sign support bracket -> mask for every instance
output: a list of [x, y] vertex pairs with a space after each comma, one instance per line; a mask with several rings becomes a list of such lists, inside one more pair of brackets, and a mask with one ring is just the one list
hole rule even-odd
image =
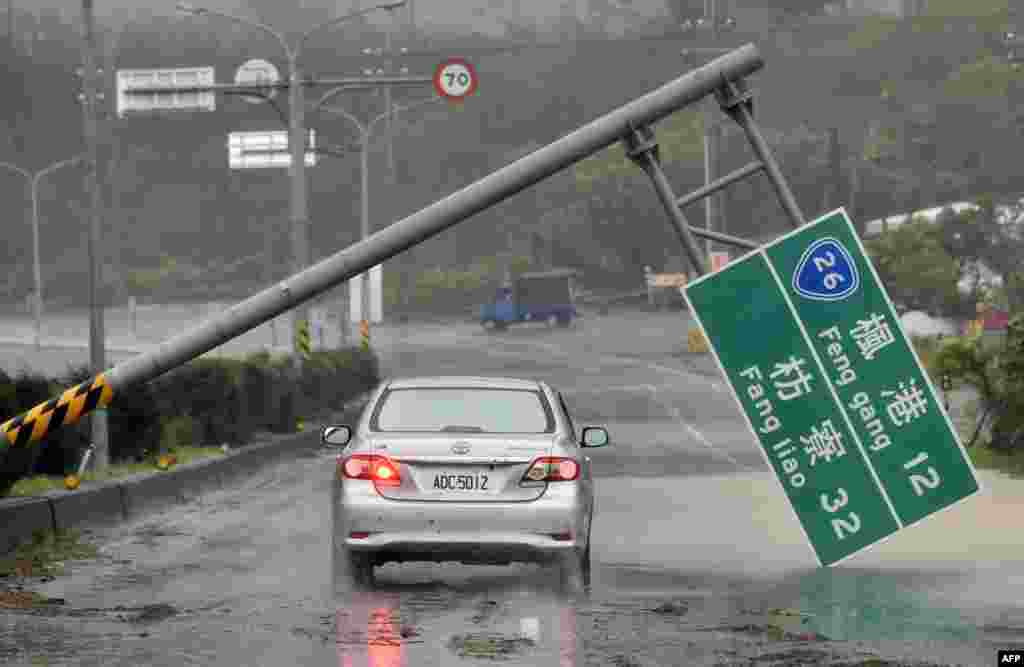
[[708, 273], [708, 259], [700, 249], [685, 217], [677, 203], [677, 199], [667, 178], [661, 167], [658, 146], [652, 129], [648, 126], [637, 127], [630, 124], [630, 132], [623, 139], [628, 157], [635, 163], [642, 168], [651, 180], [660, 199], [667, 212], [686, 251], [691, 264], [699, 275]]
[[753, 117], [753, 93], [747, 88], [745, 80], [741, 79], [731, 82], [723, 78], [723, 85], [714, 93], [722, 110], [728, 115], [743, 129], [754, 152], [764, 169], [777, 194], [780, 202], [795, 229], [805, 224], [806, 220], [770, 149]]
[[698, 276], [708, 273], [708, 261], [695, 240], [696, 236], [746, 250], [753, 250], [760, 247], [757, 242], [689, 225], [681, 208], [698, 202], [733, 184], [762, 171], [767, 175], [790, 222], [795, 229], [805, 224], [805, 218], [767, 143], [753, 117], [753, 95], [742, 78], [730, 81], [723, 76], [721, 86], [713, 92], [722, 110], [742, 128], [757, 159], [750, 163], [682, 197], [676, 198], [661, 166], [657, 143], [652, 130], [647, 126], [636, 127], [630, 124], [630, 131], [622, 140], [628, 157], [648, 175], [682, 243], [687, 255]]

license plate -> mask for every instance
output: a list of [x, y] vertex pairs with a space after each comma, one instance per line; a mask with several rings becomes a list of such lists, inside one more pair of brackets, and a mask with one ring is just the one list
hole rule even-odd
[[432, 491], [437, 492], [456, 491], [454, 492], [488, 492], [492, 490], [493, 481], [487, 473], [436, 473], [433, 480]]

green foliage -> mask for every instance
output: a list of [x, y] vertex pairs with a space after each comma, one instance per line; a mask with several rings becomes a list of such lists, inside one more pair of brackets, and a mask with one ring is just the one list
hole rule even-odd
[[847, 39], [848, 46], [856, 51], [876, 48], [882, 45], [896, 34], [899, 28], [899, 20], [895, 18], [882, 16], [866, 17], [858, 29], [851, 33]]
[[[486, 256], [475, 259], [472, 265], [465, 269], [443, 269], [439, 267], [419, 273], [412, 287], [412, 302], [409, 306], [415, 310], [426, 309], [433, 313], [462, 312], [477, 305], [477, 301], [488, 291], [496, 280], [501, 278], [501, 266], [506, 264], [514, 275], [529, 270], [533, 261], [527, 256], [517, 256], [504, 259], [494, 256]], [[400, 276], [391, 271], [390, 284], [388, 274], [385, 274], [385, 297], [390, 304], [397, 305], [400, 301]]]
[[[657, 128], [657, 136], [662, 163], [666, 164], [703, 159], [703, 114], [698, 111], [681, 111], [664, 120]], [[578, 192], [585, 193], [593, 192], [596, 181], [611, 178], [628, 178], [636, 174], [639, 169], [627, 158], [622, 143], [617, 143], [577, 163], [574, 169], [576, 187]]]
[[516, 256], [510, 260], [510, 270], [513, 275], [516, 275], [528, 272], [532, 266], [531, 258], [524, 256]]
[[93, 545], [81, 540], [81, 531], [60, 529], [56, 531], [36, 531], [30, 541], [19, 545], [11, 558], [0, 560], [0, 576], [9, 576], [16, 573], [16, 568], [21, 564], [27, 564], [33, 576], [59, 575], [63, 573], [63, 561], [72, 560], [93, 559], [98, 553], [98, 549]]
[[962, 65], [955, 71], [951, 73], [943, 85], [943, 91], [947, 96], [964, 99], [981, 99], [985, 98], [1004, 99], [1008, 97], [1012, 86], [1020, 85], [1020, 75], [1015, 71], [1010, 63], [1005, 62], [1002, 58], [991, 53], [986, 53], [976, 61]]
[[905, 303], [908, 307], [949, 315], [962, 311], [962, 300], [957, 287], [960, 273], [957, 261], [947, 253], [943, 246], [936, 226], [922, 220], [915, 220], [898, 226], [876, 239], [869, 240], [865, 244], [889, 292], [896, 301]]
[[1010, 14], [1010, 4], [1018, 0], [972, 0], [968, 2], [961, 0], [927, 0], [925, 18], [933, 22], [939, 20], [972, 19], [981, 30], [997, 30], [1004, 26]]
[[160, 444], [160, 452], [167, 452], [175, 448], [192, 446], [197, 440], [197, 423], [191, 416], [177, 416], [175, 417], [165, 417], [161, 419], [162, 430]]
[[1024, 314], [1018, 314], [1011, 319], [1005, 346], [1001, 348], [987, 348], [978, 337], [955, 338], [944, 343], [936, 356], [933, 364], [934, 372], [939, 375], [946, 373], [952, 378], [974, 386], [978, 390], [983, 411], [968, 446], [975, 444], [989, 416], [993, 417], [990, 441], [986, 444], [992, 451], [1004, 453], [1024, 451]]

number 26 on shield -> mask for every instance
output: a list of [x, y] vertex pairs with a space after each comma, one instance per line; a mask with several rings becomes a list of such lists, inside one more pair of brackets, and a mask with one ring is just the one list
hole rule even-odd
[[[830, 251], [826, 251], [823, 256], [817, 256], [812, 259], [816, 269], [820, 272], [824, 272], [827, 269], [835, 266], [836, 258], [834, 253]], [[830, 272], [825, 275], [823, 281], [824, 285], [827, 289], [832, 290], [836, 289], [841, 282], [845, 282], [845, 278], [841, 274], [834, 272]]]

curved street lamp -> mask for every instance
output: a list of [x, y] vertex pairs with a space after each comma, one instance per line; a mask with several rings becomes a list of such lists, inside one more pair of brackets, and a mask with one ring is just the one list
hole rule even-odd
[[[391, 110], [381, 113], [368, 122], [364, 123], [343, 108], [323, 106], [323, 110], [345, 117], [355, 125], [358, 130], [361, 159], [361, 239], [366, 239], [370, 234], [369, 207], [369, 143], [374, 127], [378, 121], [426, 104], [440, 101], [445, 98], [439, 96], [435, 96], [406, 105], [394, 105]], [[369, 320], [369, 273], [365, 272], [361, 284], [361, 320]], [[325, 101], [330, 93], [339, 91], [330, 91], [321, 99], [321, 103]]]
[[[281, 33], [270, 26], [258, 21], [182, 2], [177, 4], [178, 11], [198, 16], [217, 16], [261, 31], [277, 40], [284, 52], [288, 63], [289, 97], [289, 134], [291, 185], [290, 201], [293, 239], [293, 256], [296, 272], [312, 263], [312, 253], [308, 215], [307, 186], [305, 172], [306, 135], [304, 113], [304, 83], [301, 78], [298, 59], [306, 42], [313, 34], [355, 18], [380, 10], [392, 11], [405, 5], [408, 0], [394, 0], [334, 18], [314, 26], [303, 33], [291, 47]], [[301, 320], [309, 321], [309, 306], [307, 302], [296, 307]]]
[[12, 164], [0, 161], [0, 167], [21, 174], [29, 182], [32, 209], [33, 257], [34, 289], [33, 307], [35, 324], [35, 348], [39, 349], [41, 345], [41, 323], [43, 304], [39, 241], [39, 206], [38, 187], [42, 178], [59, 169], [79, 162], [84, 156], [80, 155], [54, 163], [34, 173]]

